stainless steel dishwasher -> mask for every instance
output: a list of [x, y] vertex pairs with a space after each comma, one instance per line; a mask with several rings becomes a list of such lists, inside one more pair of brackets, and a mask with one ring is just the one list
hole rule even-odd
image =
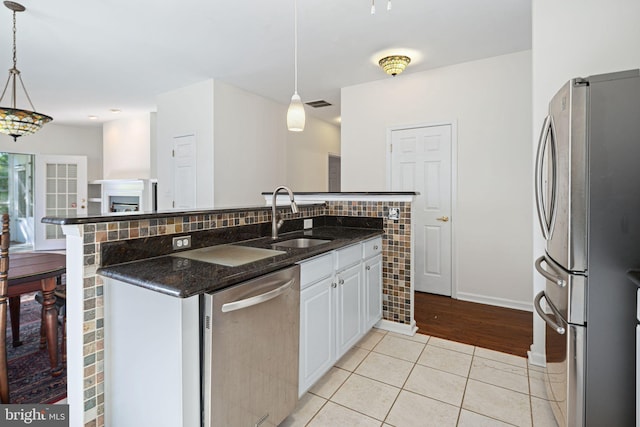
[[203, 325], [203, 418], [205, 427], [276, 426], [293, 411], [297, 403], [298, 371], [300, 267], [293, 266], [214, 293], [205, 295]]

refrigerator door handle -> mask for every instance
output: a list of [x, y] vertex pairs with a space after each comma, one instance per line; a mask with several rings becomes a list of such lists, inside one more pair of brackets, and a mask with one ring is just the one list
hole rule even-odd
[[556, 319], [561, 317], [557, 310], [546, 298], [545, 292], [541, 290], [536, 296], [534, 300], [534, 307], [539, 316], [551, 327], [559, 334], [561, 335], [565, 334], [566, 330], [564, 327], [559, 324], [546, 313], [542, 309], [540, 305], [540, 301], [544, 296], [547, 304], [552, 311]]
[[[555, 135], [553, 117], [549, 114], [544, 120], [539, 140], [536, 159], [535, 174], [535, 193], [538, 216], [544, 239], [549, 240], [551, 236], [555, 220], [556, 198], [557, 177]], [[543, 165], [543, 160], [545, 152], [547, 148], [547, 141], [550, 141], [548, 149], [552, 150], [551, 151], [552, 164], [550, 165], [552, 174], [551, 188], [549, 217], [546, 216], [545, 205], [543, 195], [544, 174]]]
[[558, 275], [554, 275], [542, 267], [542, 262], [544, 262], [553, 270], [555, 270], [553, 266], [547, 261], [546, 256], [542, 255], [544, 256], [539, 257], [535, 262], [535, 267], [538, 272], [544, 277], [558, 286], [562, 288], [566, 287], [566, 281]]

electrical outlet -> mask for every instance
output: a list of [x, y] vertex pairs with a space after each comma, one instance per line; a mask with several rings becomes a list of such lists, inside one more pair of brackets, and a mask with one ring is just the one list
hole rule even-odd
[[190, 234], [185, 236], [173, 237], [172, 243], [173, 249], [174, 250], [184, 249], [192, 247], [191, 246], [191, 238]]
[[313, 219], [304, 219], [304, 229], [308, 229], [313, 227]]
[[399, 220], [400, 214], [400, 209], [398, 208], [390, 208], [392, 207], [388, 208], [388, 219], [393, 220]]

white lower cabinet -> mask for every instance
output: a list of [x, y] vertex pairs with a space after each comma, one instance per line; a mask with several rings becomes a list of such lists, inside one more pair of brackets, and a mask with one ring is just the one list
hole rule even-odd
[[337, 311], [336, 314], [336, 337], [337, 341], [336, 350], [336, 360], [343, 356], [361, 338], [364, 328], [361, 321], [362, 313], [362, 301], [363, 289], [361, 269], [360, 263], [341, 271], [336, 274], [336, 281], [337, 285], [335, 294]]
[[381, 254], [364, 261], [364, 299], [365, 303], [364, 316], [364, 325], [367, 330], [373, 327], [376, 323], [382, 319], [382, 256]]
[[334, 327], [335, 320], [333, 298], [333, 277], [329, 276], [302, 290], [300, 296], [300, 341], [299, 370], [299, 396], [303, 394], [333, 366], [335, 339]]
[[325, 254], [300, 263], [301, 269], [300, 317], [299, 393], [300, 397], [311, 387], [350, 349], [379, 321], [382, 315], [382, 269], [381, 238], [376, 238]]

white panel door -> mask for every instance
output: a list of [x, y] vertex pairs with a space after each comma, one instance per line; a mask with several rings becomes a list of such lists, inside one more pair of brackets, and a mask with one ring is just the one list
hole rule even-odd
[[446, 125], [395, 130], [391, 134], [391, 191], [415, 191], [419, 193], [415, 198], [413, 210], [415, 253], [415, 290], [450, 296], [452, 292], [452, 281], [451, 203], [452, 163], [451, 150], [451, 125]]
[[87, 160], [86, 156], [37, 155], [35, 163], [35, 198], [34, 202], [35, 220], [35, 250], [60, 250], [66, 247], [65, 237], [60, 225], [44, 224], [40, 220], [45, 216], [67, 217], [87, 213]]
[[186, 135], [182, 136], [174, 137], [173, 160], [174, 172], [173, 208], [187, 209], [196, 208], [196, 144], [195, 135]]

